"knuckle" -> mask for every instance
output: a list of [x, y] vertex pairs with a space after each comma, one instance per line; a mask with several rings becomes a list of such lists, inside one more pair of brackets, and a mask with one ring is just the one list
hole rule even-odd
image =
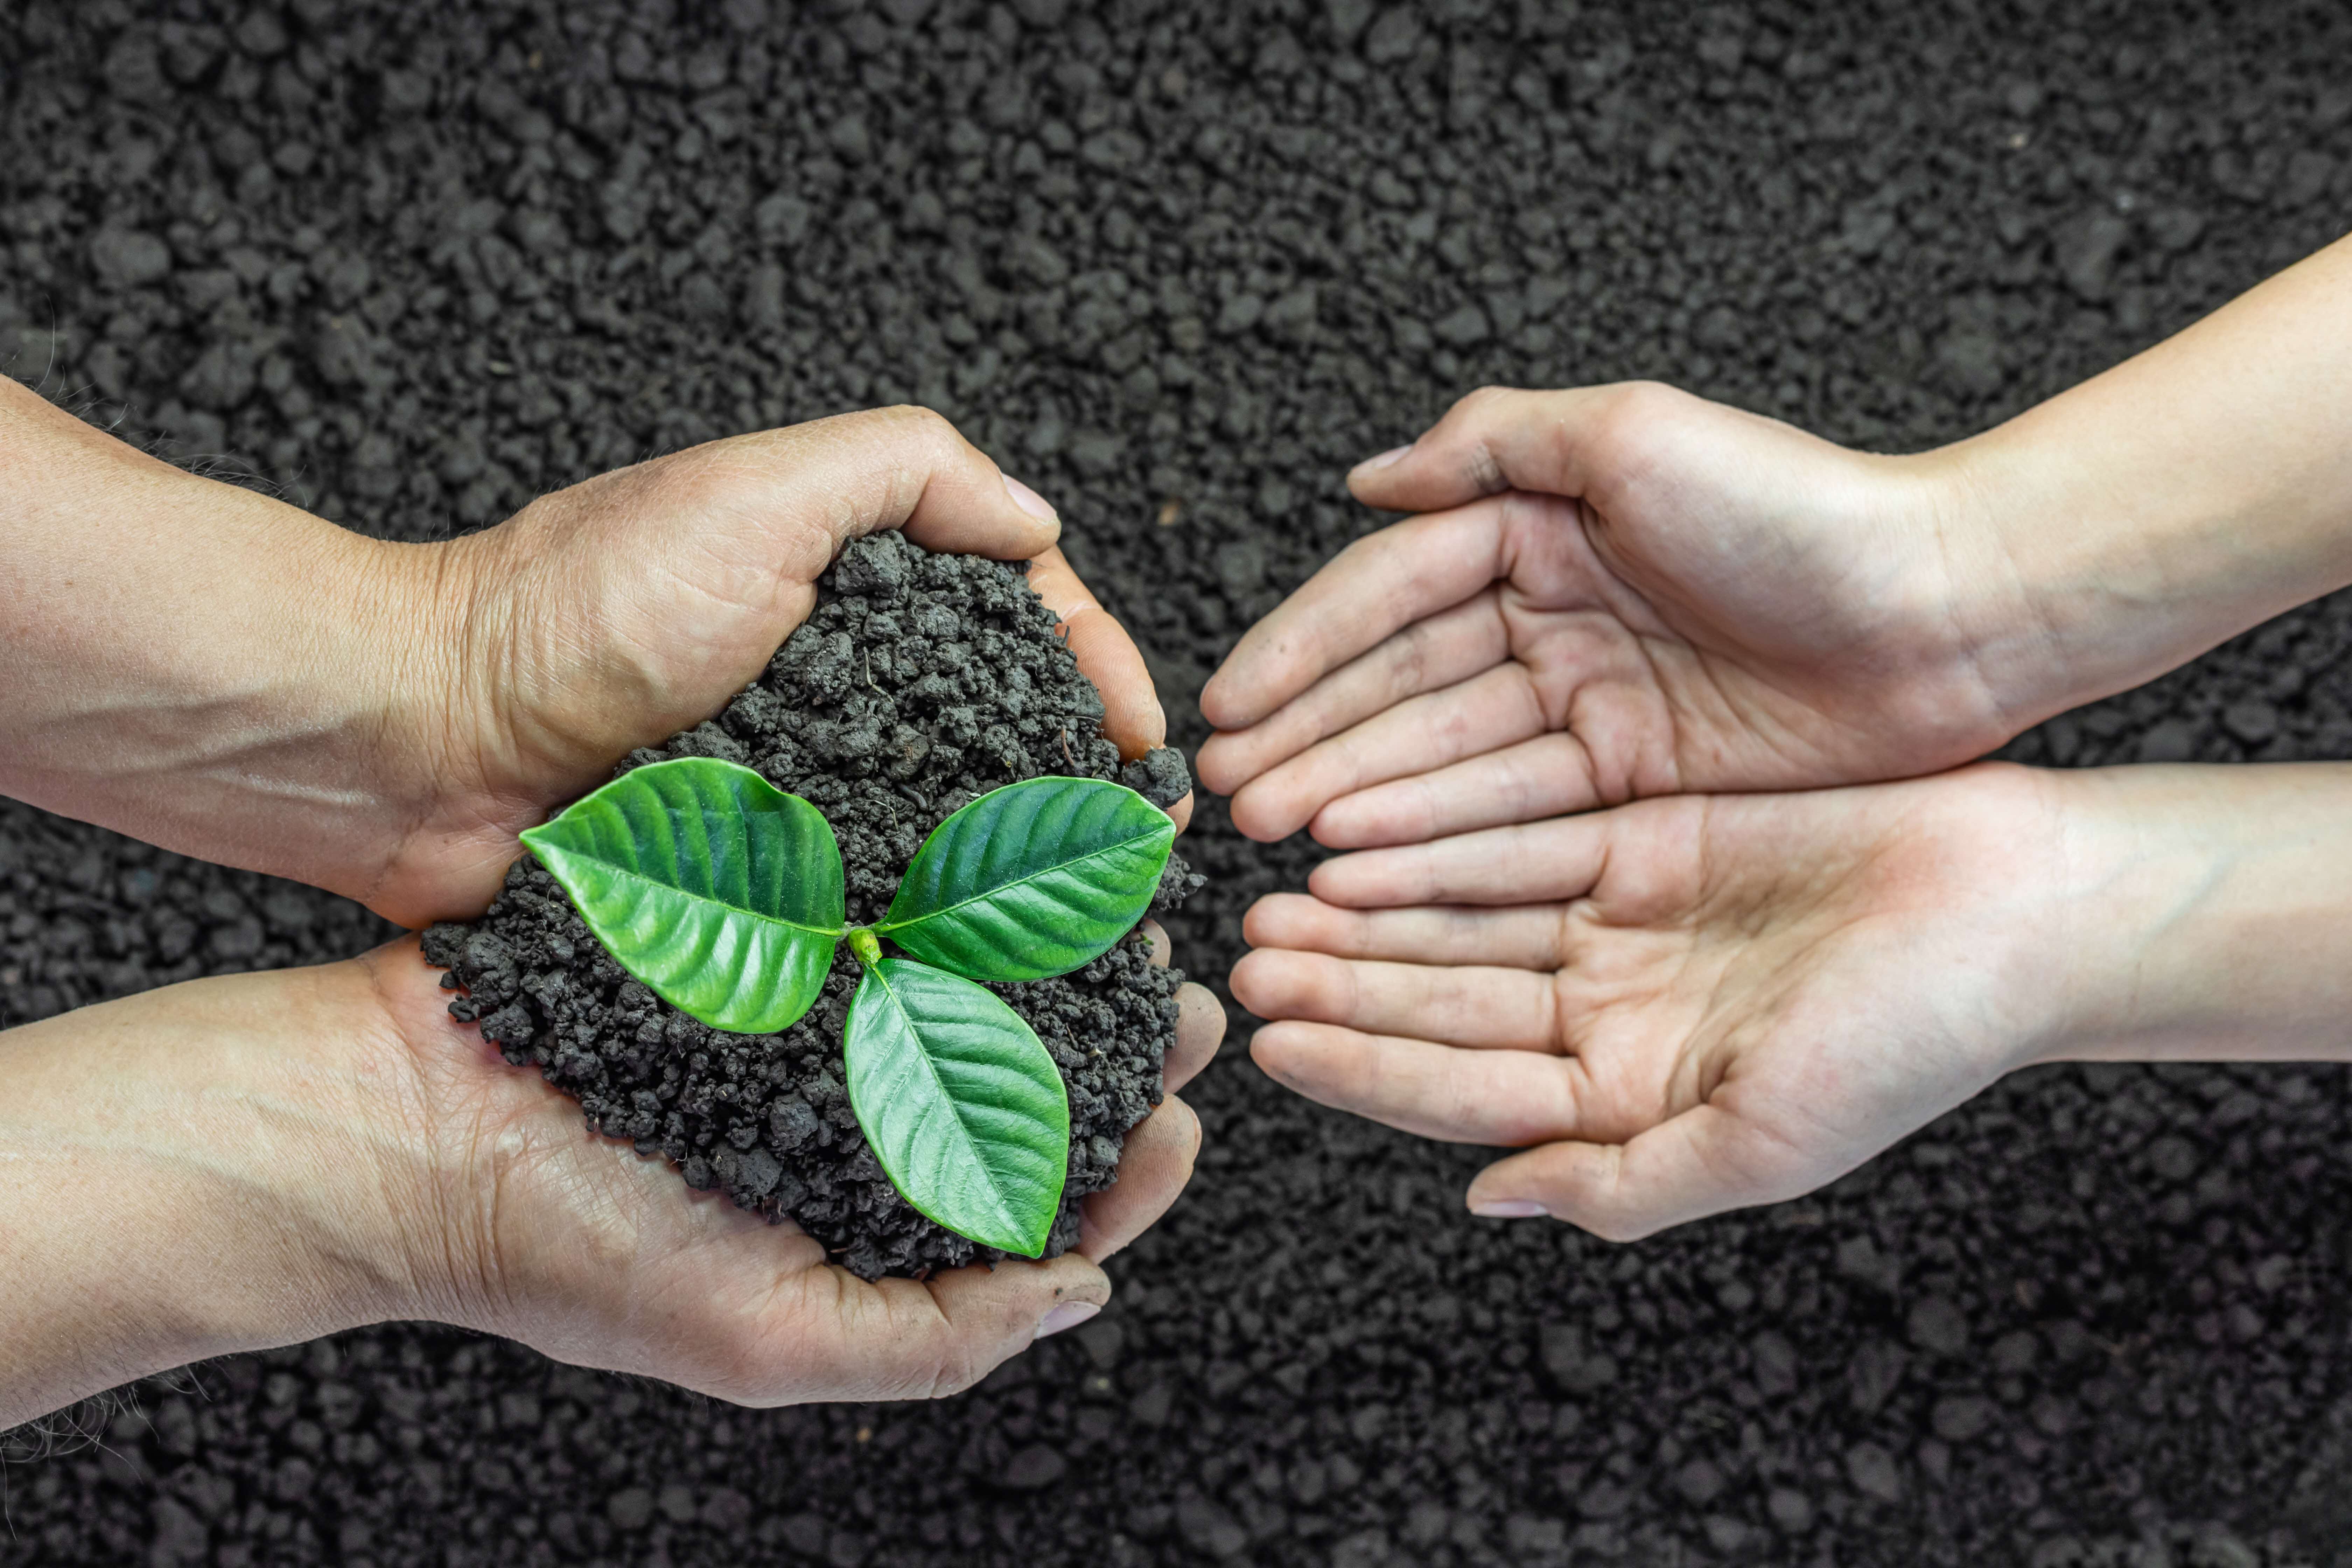
[[931, 440], [961, 440], [960, 433], [945, 416], [927, 405], [908, 404], [893, 405], [890, 412], [908, 429], [922, 438]]
[[1631, 414], [1654, 417], [1675, 408], [1685, 395], [1667, 384], [1653, 380], [1632, 380], [1618, 384], [1614, 389], [1614, 407]]
[[1563, 1194], [1564, 1200], [1550, 1212], [1600, 1239], [1617, 1245], [1628, 1245], [1646, 1238], [1660, 1227], [1649, 1215], [1608, 1195], [1587, 1193], [1579, 1194]]
[[1496, 404], [1508, 401], [1517, 389], [1497, 384], [1488, 384], [1474, 389], [1458, 399], [1449, 411], [1449, 418], [1458, 415], [1465, 419], [1474, 417], [1492, 409]]
[[963, 446], [961, 435], [940, 413], [919, 405], [902, 404], [858, 411], [837, 417], [862, 441], [888, 454], [899, 467], [909, 469], [936, 465]]
[[959, 1342], [952, 1342], [944, 1348], [931, 1369], [929, 1384], [923, 1397], [929, 1398], [951, 1397], [965, 1392], [979, 1383], [993, 1366], [992, 1361], [985, 1363], [966, 1346]]
[[1595, 426], [1604, 444], [1629, 456], [1645, 450], [1665, 426], [1684, 410], [1688, 395], [1660, 382], [1638, 381], [1622, 384], [1613, 389]]
[[965, 444], [955, 426], [936, 410], [919, 405], [898, 405], [887, 411], [892, 416], [897, 434], [908, 444], [926, 452], [937, 460], [960, 455]]

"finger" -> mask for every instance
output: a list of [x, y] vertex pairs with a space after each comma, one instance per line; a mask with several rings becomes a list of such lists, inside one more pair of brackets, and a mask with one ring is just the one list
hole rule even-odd
[[1256, 724], [1326, 677], [1404, 627], [1467, 599], [1507, 574], [1512, 520], [1528, 510], [1484, 504], [1408, 520], [1354, 542], [1244, 636], [1201, 694], [1202, 712], [1217, 730], [1239, 730]]
[[1270, 843], [1305, 826], [1330, 801], [1373, 785], [1444, 766], [1545, 732], [1552, 725], [1525, 667], [1508, 661], [1447, 689], [1409, 699], [1310, 748], [1241, 788], [1230, 810], [1234, 826], [1249, 837]]
[[1186, 983], [1178, 991], [1179, 1017], [1175, 1041], [1163, 1059], [1162, 1077], [1164, 1090], [1173, 1095], [1214, 1059], [1226, 1030], [1226, 1015], [1213, 993], [1198, 984]]
[[1090, 1258], [1071, 1254], [1041, 1263], [1019, 1261], [951, 1270], [921, 1282], [897, 1279], [866, 1282], [836, 1267], [810, 1270], [790, 1277], [799, 1300], [775, 1305], [761, 1315], [768, 1331], [761, 1348], [707, 1390], [746, 1404], [928, 1398], [961, 1393], [1041, 1335], [1092, 1316], [1111, 1296], [1110, 1283]]
[[1601, 803], [1591, 759], [1582, 741], [1570, 732], [1550, 732], [1409, 777], [1397, 778], [1339, 796], [1320, 806], [1307, 826], [1317, 842], [1336, 848], [1358, 848], [1420, 843], [1492, 826], [1531, 822], [1587, 810]]
[[1131, 761], [1166, 741], [1166, 721], [1142, 656], [1123, 627], [1087, 590], [1058, 548], [1042, 551], [1030, 563], [1029, 584], [1061, 620], [1066, 643], [1082, 670], [1100, 691], [1105, 707], [1104, 733], [1119, 746], [1122, 757]]
[[1276, 893], [1261, 898], [1244, 917], [1244, 938], [1252, 947], [1330, 954], [1334, 957], [1442, 964], [1477, 963], [1554, 973], [1569, 962], [1566, 918], [1570, 905], [1555, 904], [1489, 910], [1452, 907], [1360, 910], [1335, 907], [1308, 895]]
[[1489, 387], [1469, 394], [1410, 447], [1362, 463], [1348, 476], [1350, 490], [1365, 504], [1385, 510], [1421, 511], [1459, 506], [1483, 496], [1517, 489], [1568, 497], [1585, 497], [1595, 480], [1594, 458], [1624, 427], [1666, 416], [1675, 403], [1698, 401], [1657, 384], [1631, 383], [1546, 392]]
[[[1059, 528], [1049, 509], [1034, 515], [993, 464], [934, 412], [891, 407], [722, 439], [592, 479], [537, 500], [502, 525], [460, 541], [445, 563], [453, 585], [486, 620], [482, 636], [543, 677], [532, 723], [549, 727], [550, 750], [538, 787], [561, 802], [605, 775], [622, 752], [697, 722], [756, 676], [814, 605], [816, 583], [849, 539], [899, 527], [927, 547], [1023, 560], [1051, 551]], [[650, 665], [638, 653], [657, 645], [663, 654]]]
[[1195, 1114], [1182, 1100], [1171, 1096], [1127, 1135], [1119, 1161], [1118, 1183], [1106, 1191], [1090, 1195], [1082, 1205], [1079, 1254], [1098, 1263], [1125, 1247], [1165, 1213], [1188, 1183], [1201, 1142], [1201, 1126]]
[[1323, 902], [1353, 908], [1441, 904], [1516, 905], [1578, 899], [1590, 892], [1605, 867], [1615, 813], [1487, 829], [1420, 845], [1359, 851], [1325, 861], [1309, 875], [1309, 889]]
[[1444, 965], [1339, 959], [1324, 953], [1263, 948], [1245, 954], [1233, 969], [1229, 984], [1237, 1001], [1262, 1018], [1336, 1025], [1373, 1036], [1397, 1036], [1468, 1048], [1559, 1053], [1561, 1032], [1552, 978], [1525, 970], [1486, 965]]
[[[1174, 1039], [1162, 1062], [1162, 1083], [1165, 1093], [1176, 1093], [1214, 1058], [1225, 1030], [1225, 1016], [1221, 1004], [1204, 986], [1187, 982], [1177, 992], [1179, 1016]], [[1159, 922], [1148, 919], [1140, 922], [1153, 944], [1150, 963], [1157, 967], [1168, 967], [1172, 956], [1172, 942]]]
[[1780, 1201], [1799, 1195], [1838, 1173], [1715, 1104], [1701, 1104], [1675, 1116], [1622, 1143], [1554, 1142], [1496, 1163], [1475, 1178], [1465, 1199], [1473, 1212], [1503, 1218], [1549, 1214], [1610, 1240], [1627, 1241], [1728, 1209]]
[[1328, 736], [1335, 735], [1412, 696], [1452, 686], [1509, 658], [1508, 632], [1501, 616], [1499, 596], [1491, 590], [1411, 625], [1320, 680], [1261, 721], [1245, 729], [1216, 732], [1201, 749], [1197, 759], [1201, 781], [1216, 793], [1232, 796], [1253, 779]]
[[1252, 1058], [1273, 1079], [1310, 1100], [1421, 1136], [1447, 1142], [1516, 1146], [1577, 1135], [1583, 1068], [1574, 1058], [1509, 1050], [1464, 1050], [1417, 1039], [1372, 1035], [1336, 1026], [1299, 1021], [1277, 1021], [1259, 1030], [1251, 1043]]

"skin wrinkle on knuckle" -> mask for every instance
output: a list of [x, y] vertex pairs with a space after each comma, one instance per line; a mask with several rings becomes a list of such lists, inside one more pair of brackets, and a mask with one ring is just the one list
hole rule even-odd
[[1378, 1011], [1366, 998], [1365, 973], [1358, 964], [1343, 960], [1318, 955], [1316, 962], [1328, 982], [1328, 1001], [1324, 1004], [1325, 1021], [1348, 1025], [1354, 1025], [1370, 1011]]
[[1598, 1166], [1598, 1170], [1579, 1174], [1570, 1189], [1571, 1200], [1579, 1215], [1577, 1222], [1602, 1239], [1622, 1245], [1639, 1239], [1646, 1233], [1642, 1229], [1635, 1205], [1628, 1199], [1626, 1176], [1627, 1147], [1622, 1143], [1583, 1145], [1590, 1153], [1582, 1163]]
[[[1441, 1100], [1445, 1109], [1444, 1125], [1458, 1129], [1478, 1128], [1490, 1121], [1490, 1104], [1465, 1054], [1459, 1048], [1440, 1046], [1445, 1052], [1442, 1065], [1443, 1087]], [[1517, 1135], [1516, 1112], [1507, 1113], [1501, 1131], [1507, 1142], [1517, 1143], [1524, 1141]]]

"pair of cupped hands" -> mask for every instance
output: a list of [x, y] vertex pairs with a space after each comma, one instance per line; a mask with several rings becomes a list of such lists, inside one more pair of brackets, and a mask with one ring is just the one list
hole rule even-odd
[[[409, 928], [479, 914], [520, 852], [518, 836], [604, 782], [626, 753], [707, 719], [755, 678], [813, 606], [817, 580], [849, 538], [898, 528], [926, 547], [1021, 562], [1105, 702], [1105, 732], [1131, 758], [1165, 740], [1165, 721], [1137, 647], [1066, 563], [1054, 510], [929, 412], [877, 410], [709, 444], [553, 492], [494, 529], [443, 545], [389, 545], [146, 458], [0, 380], [0, 461], [75, 479], [51, 496], [32, 480], [0, 508], [0, 541], [22, 544], [0, 574], [0, 634], [37, 656], [0, 717], [0, 791], [185, 852], [330, 888]], [[447, 1016], [448, 995], [410, 935], [349, 963], [172, 985], [0, 1034], [0, 1428], [155, 1369], [384, 1320], [432, 1319], [511, 1336], [570, 1362], [650, 1375], [743, 1403], [930, 1396], [964, 1388], [1040, 1336], [1085, 1321], [1111, 1294], [1100, 1265], [1160, 1216], [1189, 1179], [1201, 1128], [1175, 1092], [1216, 1054], [1224, 1017], [1206, 988], [1185, 984], [1162, 1104], [1128, 1135], [1118, 1184], [1086, 1200], [1078, 1247], [1059, 1258], [866, 1282], [831, 1264], [819, 1242], [683, 1186], [675, 1170], [588, 1131], [575, 1105]], [[92, 594], [93, 562], [120, 569], [119, 592]], [[1169, 938], [1147, 921], [1161, 964]]]

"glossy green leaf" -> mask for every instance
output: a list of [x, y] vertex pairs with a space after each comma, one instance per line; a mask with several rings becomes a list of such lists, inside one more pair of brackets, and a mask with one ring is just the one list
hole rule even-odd
[[911, 862], [878, 932], [917, 957], [968, 977], [998, 981], [1030, 980], [1066, 973], [1100, 955], [1134, 927], [1149, 907], [1173, 844], [1174, 826], [1167, 815], [1129, 789], [1103, 781], [1047, 776], [997, 789], [953, 814], [930, 835]]
[[996, 995], [968, 981], [907, 959], [883, 958], [868, 966], [852, 1005], [844, 1040], [848, 1094], [859, 1123], [885, 1172], [906, 1199], [928, 1218], [976, 1242], [1032, 1258], [1041, 1255], [1058, 1209], [1067, 1170], [1070, 1121], [1066, 1089], [1054, 1059], [1030, 1027]]
[[830, 826], [813, 805], [778, 790], [747, 767], [711, 759], [689, 758], [647, 765], [623, 774], [521, 837], [569, 894], [590, 929], [621, 966], [677, 1008], [718, 1029], [772, 1034], [799, 1020], [819, 995], [845, 921], [842, 860]]

